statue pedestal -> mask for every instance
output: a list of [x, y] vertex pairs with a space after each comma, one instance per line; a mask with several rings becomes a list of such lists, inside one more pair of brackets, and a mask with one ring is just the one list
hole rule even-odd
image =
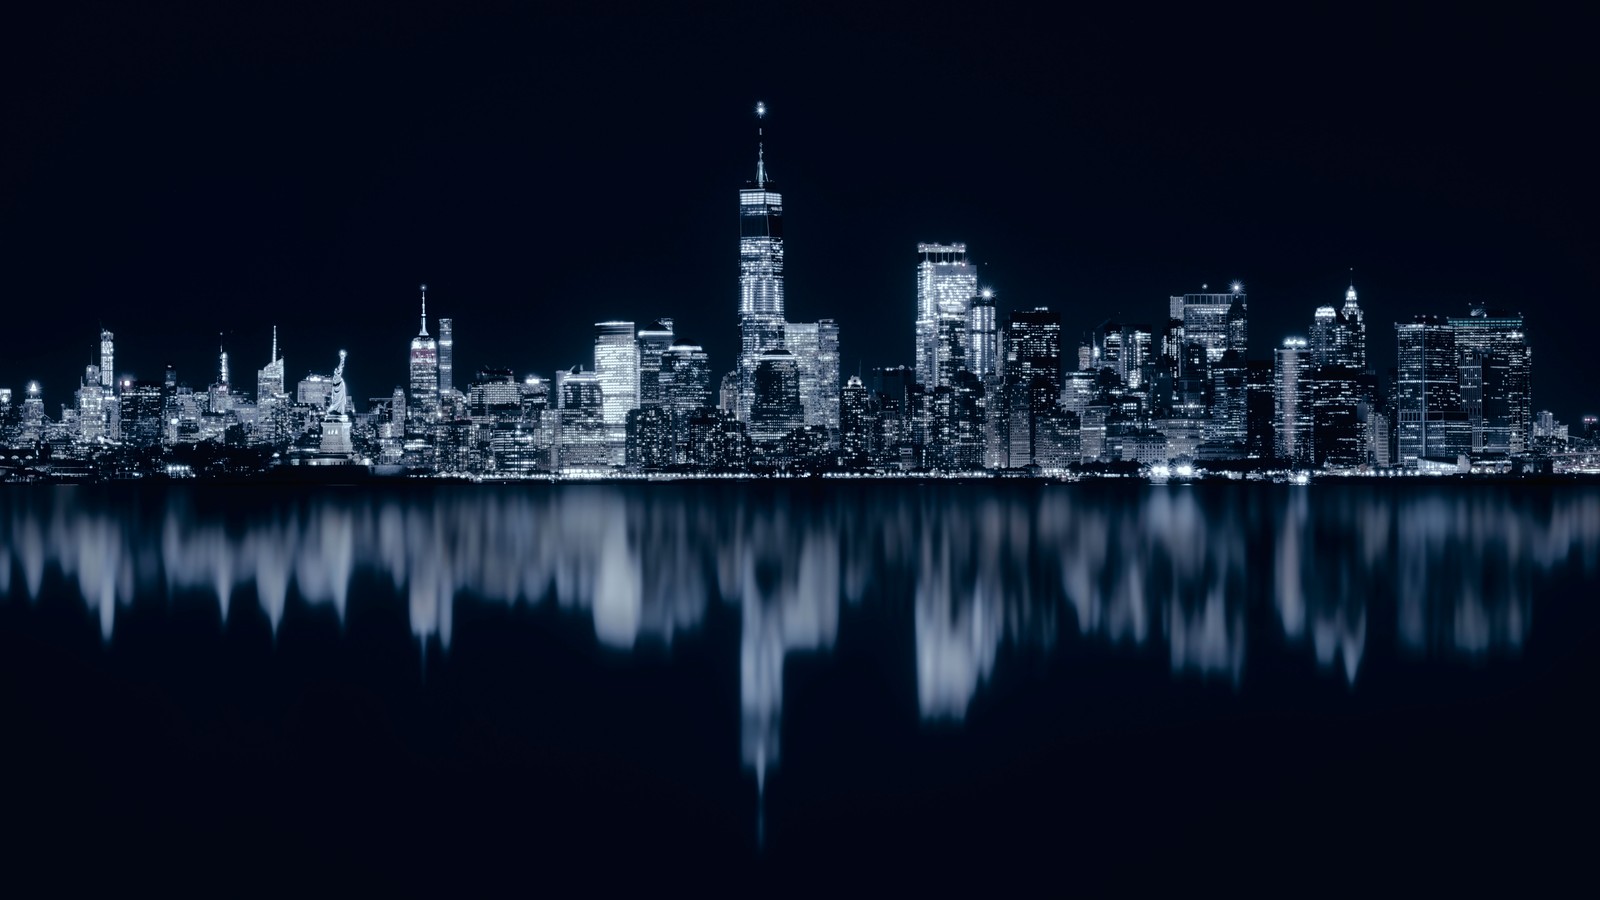
[[350, 420], [346, 415], [329, 413], [323, 420], [320, 450], [322, 454], [350, 455], [353, 451]]

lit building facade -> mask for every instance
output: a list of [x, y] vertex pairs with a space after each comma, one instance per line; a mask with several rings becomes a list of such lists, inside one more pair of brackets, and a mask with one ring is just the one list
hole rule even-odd
[[603, 415], [612, 449], [612, 464], [621, 465], [624, 459], [627, 413], [639, 405], [639, 352], [633, 323], [621, 321], [597, 322], [594, 352], [594, 371], [604, 391]]
[[1002, 355], [996, 302], [992, 289], [980, 289], [971, 301], [967, 324], [967, 331], [970, 348], [967, 367], [981, 378], [990, 379], [999, 375]]
[[749, 434], [752, 441], [758, 445], [778, 442], [785, 434], [804, 425], [804, 412], [801, 404], [799, 364], [793, 354], [783, 349], [775, 349], [764, 352], [756, 371], [755, 386], [756, 390], [749, 423]]
[[421, 328], [419, 334], [409, 342], [409, 372], [410, 402], [408, 409], [416, 421], [431, 422], [439, 416], [439, 349], [436, 341], [428, 334], [426, 307], [427, 285], [420, 286], [421, 298]]
[[1417, 316], [1411, 322], [1397, 323], [1398, 357], [1396, 396], [1397, 464], [1415, 469], [1422, 459], [1430, 457], [1449, 459], [1469, 451], [1471, 442], [1470, 423], [1461, 402], [1459, 365], [1454, 329], [1449, 321], [1439, 316]]
[[1276, 350], [1274, 373], [1274, 457], [1284, 463], [1294, 466], [1308, 465], [1311, 461], [1311, 415], [1312, 411], [1311, 378], [1312, 371], [1308, 341], [1304, 338], [1292, 337], [1285, 339], [1282, 346]]
[[834, 434], [839, 427], [839, 394], [840, 386], [839, 329], [836, 320], [823, 319], [813, 323], [787, 323], [785, 337], [787, 348], [796, 358], [800, 374], [800, 393], [805, 426], [827, 427]]
[[1235, 349], [1242, 353], [1247, 351], [1248, 336], [1247, 295], [1242, 284], [1235, 282], [1226, 293], [1192, 293], [1181, 296], [1182, 342], [1203, 347], [1207, 363], [1215, 363], [1228, 349]]
[[657, 320], [649, 326], [640, 329], [637, 334], [639, 383], [638, 404], [642, 409], [662, 405], [660, 376], [663, 355], [672, 347], [675, 339], [673, 319], [665, 317]]
[[915, 368], [919, 382], [931, 388], [940, 384], [950, 384], [955, 372], [967, 367], [967, 331], [971, 301], [978, 295], [976, 267], [967, 262], [965, 243], [944, 244], [920, 243], [917, 249], [921, 257], [917, 270], [917, 300]]
[[1501, 455], [1522, 453], [1528, 448], [1531, 428], [1531, 356], [1522, 314], [1476, 307], [1468, 317], [1450, 317], [1447, 321], [1454, 334], [1458, 366], [1467, 365], [1469, 358], [1475, 354], [1481, 367], [1481, 415], [1475, 430], [1479, 433], [1482, 452]]
[[738, 366], [737, 415], [741, 421], [749, 421], [755, 392], [755, 373], [764, 352], [783, 347], [786, 312], [784, 290], [784, 259], [782, 221], [782, 197], [768, 178], [764, 160], [764, 119], [766, 107], [762, 104], [757, 106], [758, 124], [758, 160], [755, 180], [739, 192], [740, 230], [740, 300], [739, 305], [740, 351]]

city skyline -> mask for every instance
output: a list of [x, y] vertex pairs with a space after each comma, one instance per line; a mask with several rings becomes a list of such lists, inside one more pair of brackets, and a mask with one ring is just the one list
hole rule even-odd
[[[728, 196], [754, 174], [750, 109], [758, 99], [772, 105], [765, 162], [786, 199], [785, 315], [795, 322], [835, 317], [843, 333], [843, 372], [908, 363], [910, 292], [902, 262], [918, 242], [963, 242], [1003, 309], [1050, 305], [1074, 335], [1108, 319], [1144, 323], [1160, 298], [1241, 277], [1253, 292], [1252, 325], [1264, 337], [1302, 332], [1307, 308], [1337, 302], [1350, 266], [1378, 323], [1420, 313], [1461, 316], [1474, 304], [1517, 309], [1539, 324], [1571, 316], [1573, 327], [1537, 329], [1539, 403], [1570, 422], [1588, 410], [1580, 368], [1594, 282], [1587, 210], [1593, 187], [1572, 132], [1583, 54], [1558, 52], [1564, 38], [1537, 24], [1342, 15], [1287, 42], [1264, 22], [1199, 15], [1152, 34], [1084, 13], [1065, 44], [1026, 22], [973, 21], [985, 39], [887, 16], [840, 23], [786, 16], [621, 20], [448, 14], [428, 23], [397, 16], [386, 38], [339, 14], [293, 26], [270, 15], [208, 25], [114, 10], [84, 22], [39, 10], [38, 36], [5, 65], [24, 67], [10, 83], [41, 86], [12, 106], [15, 129], [0, 170], [0, 226], [8, 253], [9, 325], [37, 339], [0, 356], [0, 385], [39, 378], [53, 396], [77, 383], [96, 336], [63, 334], [62, 310], [116, 332], [123, 366], [146, 376], [172, 361], [193, 382], [213, 365], [217, 331], [254, 369], [276, 322], [296, 377], [347, 348], [358, 395], [376, 389], [365, 376], [387, 366], [418, 282], [431, 282], [439, 314], [457, 319], [464, 376], [485, 365], [566, 367], [584, 360], [595, 320], [647, 322], [670, 311], [725, 373], [738, 336], [729, 326]], [[1247, 48], [1247, 65], [1201, 65], [1195, 53], [1226, 46]], [[753, 70], [729, 64], [759, 34], [772, 63]], [[1374, 341], [1373, 368], [1394, 365], [1390, 341]], [[639, 230], [619, 256], [611, 229]], [[693, 44], [706, 53], [681, 61], [668, 48]]]

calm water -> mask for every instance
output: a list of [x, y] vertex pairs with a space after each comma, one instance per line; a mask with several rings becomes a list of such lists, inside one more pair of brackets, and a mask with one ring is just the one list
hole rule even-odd
[[1490, 486], [675, 485], [624, 486], [135, 489], [10, 487], [0, 491], [0, 698], [8, 789], [0, 870], [21, 877], [212, 884], [500, 886], [578, 874], [600, 889], [623, 877], [667, 887], [732, 876], [753, 887], [863, 872], [936, 884], [954, 873], [1068, 886], [1257, 886], [1296, 893], [1329, 884], [1483, 885], [1486, 878], [1557, 880], [1587, 857], [1594, 832], [1566, 824], [1597, 801], [1594, 737], [1600, 489]]

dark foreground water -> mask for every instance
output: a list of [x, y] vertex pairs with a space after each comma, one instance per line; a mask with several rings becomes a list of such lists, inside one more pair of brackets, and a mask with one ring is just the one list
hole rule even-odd
[[773, 487], [700, 483], [632, 486], [131, 489], [73, 487], [0, 489], [1, 880], [10, 885], [169, 885], [228, 895], [262, 887], [309, 891], [583, 887], [832, 886], [974, 883], [1059, 893], [1162, 885], [1193, 893], [1550, 885], [1587, 871], [1595, 847], [1599, 489], [1489, 486], [1085, 486], [841, 484]]

